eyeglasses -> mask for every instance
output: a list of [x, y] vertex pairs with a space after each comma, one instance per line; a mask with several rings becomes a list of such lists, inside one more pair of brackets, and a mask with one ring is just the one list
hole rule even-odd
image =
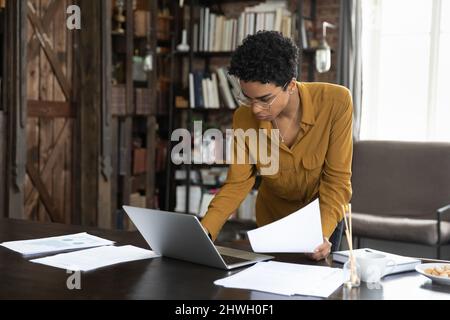
[[287, 86], [290, 82], [289, 80], [281, 89], [279, 92], [272, 97], [271, 101], [263, 101], [255, 99], [250, 99], [246, 97], [241, 89], [236, 98], [239, 103], [240, 104], [247, 107], [251, 107], [254, 104], [258, 106], [263, 109], [270, 109], [282, 91], [284, 91]]

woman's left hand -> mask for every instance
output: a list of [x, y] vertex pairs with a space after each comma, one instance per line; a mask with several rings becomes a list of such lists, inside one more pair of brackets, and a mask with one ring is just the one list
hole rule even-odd
[[324, 237], [324, 241], [323, 244], [322, 244], [314, 250], [314, 253], [310, 253], [306, 254], [308, 258], [309, 258], [316, 261], [322, 260], [327, 258], [331, 252], [332, 243], [330, 242], [329, 242], [328, 238]]

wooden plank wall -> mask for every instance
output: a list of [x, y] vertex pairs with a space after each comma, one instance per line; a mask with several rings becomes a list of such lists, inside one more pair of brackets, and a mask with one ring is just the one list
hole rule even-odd
[[[52, 61], [48, 58], [48, 49], [38, 48], [38, 54], [29, 56], [27, 80], [29, 92], [28, 96], [30, 111], [27, 126], [29, 168], [39, 173], [45, 187], [38, 194], [35, 187], [36, 179], [27, 179], [25, 202], [27, 216], [32, 219], [48, 221], [53, 214], [53, 221], [111, 228], [112, 224], [111, 198], [115, 195], [110, 191], [116, 187], [111, 185], [111, 148], [110, 115], [108, 111], [110, 95], [104, 86], [111, 81], [103, 76], [111, 74], [108, 59], [111, 53], [110, 37], [111, 1], [101, 1], [82, 0], [78, 1], [82, 12], [82, 32], [70, 31], [65, 27], [66, 20], [66, 7], [74, 1], [66, 0], [31, 0], [34, 10], [43, 23], [38, 28], [44, 30], [55, 54], [51, 53]], [[62, 88], [55, 73], [54, 60], [61, 65], [61, 72], [69, 84]], [[34, 17], [28, 25], [30, 35], [28, 40], [33, 40], [34, 29], [39, 23]], [[68, 100], [64, 92], [73, 91], [73, 96]], [[42, 197], [42, 193], [48, 193], [48, 197]], [[46, 201], [39, 201], [39, 195]], [[75, 42], [79, 45], [72, 47]]]
[[26, 23], [26, 3], [21, 1], [9, 1], [6, 12], [6, 26], [8, 34], [6, 38], [5, 57], [5, 78], [9, 80], [4, 84], [5, 102], [4, 109], [7, 113], [7, 132], [6, 136], [7, 144], [7, 152], [6, 177], [5, 177], [7, 193], [6, 209], [8, 217], [21, 219], [25, 217], [24, 210], [24, 188], [26, 156], [26, 135], [25, 131], [26, 123], [26, 54], [27, 50], [26, 43], [27, 32]]
[[[83, 13], [83, 28], [79, 35], [79, 49], [77, 55], [77, 65], [82, 66], [76, 78], [79, 83], [76, 93], [79, 106], [77, 116], [77, 122], [78, 132], [76, 146], [79, 168], [80, 180], [76, 192], [77, 197], [75, 203], [81, 216], [80, 222], [84, 225], [97, 226], [99, 222], [107, 224], [108, 219], [99, 219], [98, 206], [100, 185], [99, 184], [100, 174], [101, 137], [102, 83], [102, 69], [101, 50], [102, 46], [101, 35], [101, 28], [102, 1], [80, 0], [79, 4]], [[105, 210], [106, 214], [110, 215], [110, 210]]]
[[[27, 77], [27, 100], [39, 100], [40, 55], [38, 54], [33, 57], [34, 58], [28, 57]], [[36, 168], [39, 166], [39, 122], [37, 118], [27, 119], [27, 142], [28, 146], [27, 151], [27, 157], [28, 161], [31, 161]], [[39, 206], [36, 193], [33, 195], [34, 188], [27, 174], [25, 184], [25, 215], [31, 218], [38, 218]], [[34, 33], [30, 22], [27, 22], [27, 43], [29, 43]], [[39, 11], [40, 9], [39, 0], [31, 0], [34, 7]]]
[[[14, 213], [13, 217], [45, 221], [82, 224], [110, 228], [115, 224], [116, 210], [123, 204], [129, 204], [131, 189], [131, 152], [133, 119], [129, 117], [112, 117], [107, 109], [110, 105], [110, 94], [109, 90], [111, 67], [111, 45], [110, 30], [112, 1], [77, 0], [82, 10], [82, 32], [70, 31], [66, 28], [66, 9], [74, 0], [26, 0], [23, 7], [28, 9], [28, 17], [23, 20], [26, 27], [22, 41], [30, 44], [26, 47], [29, 52], [26, 64], [26, 74], [20, 77], [26, 82], [26, 105], [30, 111], [26, 117], [21, 114], [14, 114], [8, 120], [16, 126], [20, 117], [25, 119], [22, 131], [12, 126], [8, 135], [10, 140], [4, 149], [13, 150], [12, 144], [17, 144], [26, 155], [11, 155], [6, 176], [16, 180], [15, 187], [19, 190], [11, 196], [12, 186], [7, 186], [14, 204], [9, 207], [9, 211]], [[133, 41], [133, 0], [127, 0], [127, 57], [127, 108], [129, 115], [134, 111], [133, 100], [134, 94], [132, 73]], [[147, 118], [148, 172], [154, 172], [154, 148], [156, 120], [153, 113]], [[146, 182], [147, 195], [154, 194], [154, 176], [150, 175]], [[36, 41], [35, 28], [46, 35], [44, 40]], [[156, 22], [156, 2], [152, 5], [154, 29]], [[153, 197], [148, 195], [147, 206], [154, 207]], [[15, 98], [9, 104], [23, 113], [18, 107]], [[66, 79], [62, 87], [58, 81], [61, 77]], [[0, 114], [0, 133], [2, 128], [2, 119]], [[45, 50], [40, 45], [48, 43]], [[24, 174], [26, 168], [30, 176]], [[24, 186], [16, 182], [24, 181]], [[155, 83], [156, 79], [152, 78], [151, 83]], [[55, 68], [55, 63], [61, 67]]]
[[[73, 195], [72, 185], [73, 179], [72, 159], [73, 149], [73, 119], [67, 118], [41, 117], [37, 118], [32, 115], [27, 118], [27, 133], [28, 143], [27, 156], [29, 163], [41, 172], [43, 180], [60, 216], [54, 218], [57, 222], [71, 223]], [[43, 50], [39, 48], [37, 56], [29, 56], [27, 78], [28, 100], [41, 101], [66, 101], [64, 94], [55, 76], [51, 66]], [[56, 54], [63, 71], [69, 81], [72, 77], [73, 60], [72, 47], [72, 33], [65, 27], [66, 21], [65, 8], [72, 2], [67, 0], [57, 0], [58, 6], [52, 21], [45, 30]], [[50, 216], [38, 198], [38, 194], [27, 176], [25, 188], [25, 212], [28, 217], [35, 220], [48, 221]], [[48, 6], [54, 1], [50, 0], [30, 0], [34, 7], [41, 18], [45, 16]], [[28, 41], [35, 37], [32, 26], [28, 20]], [[62, 134], [65, 134], [65, 138], [59, 147], [56, 143]], [[49, 158], [55, 147], [59, 148], [49, 164]]]

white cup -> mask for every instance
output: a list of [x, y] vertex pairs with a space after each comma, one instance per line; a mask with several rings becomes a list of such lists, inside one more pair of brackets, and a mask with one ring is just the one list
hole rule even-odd
[[394, 270], [396, 263], [392, 259], [388, 259], [387, 256], [379, 253], [364, 253], [356, 256], [356, 260], [360, 267], [361, 271], [361, 280], [365, 282], [372, 283], [378, 283], [382, 277]]

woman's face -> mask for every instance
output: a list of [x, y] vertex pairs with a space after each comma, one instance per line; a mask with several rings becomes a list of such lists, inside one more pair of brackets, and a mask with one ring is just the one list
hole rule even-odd
[[240, 81], [243, 96], [249, 101], [246, 104], [251, 108], [256, 120], [273, 121], [283, 110], [287, 105], [289, 101], [289, 91], [292, 90], [293, 81], [286, 84], [284, 88], [277, 86], [273, 83], [265, 84], [258, 82], [250, 82]]

